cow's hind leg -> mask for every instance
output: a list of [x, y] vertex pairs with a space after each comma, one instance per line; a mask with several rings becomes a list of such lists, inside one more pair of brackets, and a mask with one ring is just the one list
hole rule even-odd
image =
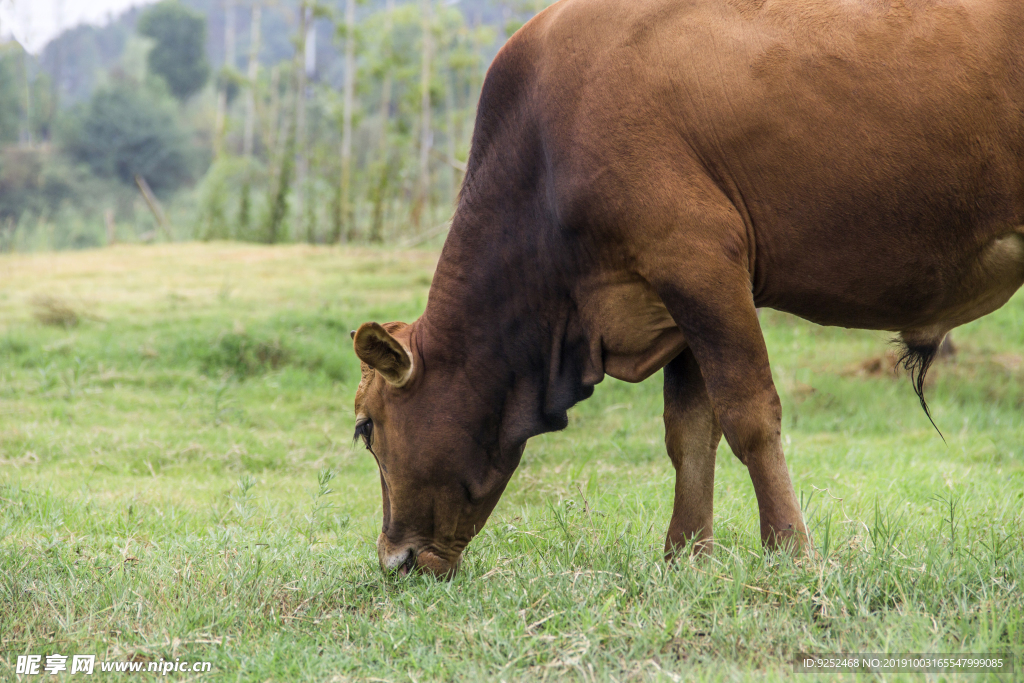
[[679, 550], [692, 541], [694, 554], [709, 553], [712, 548], [713, 526], [713, 493], [716, 452], [722, 436], [722, 431], [711, 404], [700, 369], [691, 350], [687, 348], [664, 368], [664, 415], [667, 451], [676, 471], [674, 506], [665, 544], [665, 560], [671, 560]]

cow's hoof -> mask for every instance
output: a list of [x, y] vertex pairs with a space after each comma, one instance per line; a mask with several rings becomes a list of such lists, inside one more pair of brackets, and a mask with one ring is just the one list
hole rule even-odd
[[713, 549], [713, 538], [707, 538], [694, 541], [687, 539], [674, 540], [670, 537], [666, 539], [664, 554], [664, 558], [667, 563], [673, 563], [677, 558], [684, 557], [688, 554], [695, 559], [703, 559], [708, 558], [712, 555]]
[[813, 548], [810, 537], [802, 525], [798, 529], [789, 524], [786, 529], [779, 530], [769, 527], [766, 532], [762, 532], [762, 544], [767, 551], [780, 552], [795, 556], [804, 556], [809, 555]]

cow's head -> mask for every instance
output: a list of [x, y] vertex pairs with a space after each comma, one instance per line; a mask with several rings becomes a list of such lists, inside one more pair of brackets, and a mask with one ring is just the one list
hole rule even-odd
[[459, 567], [463, 549], [480, 529], [495, 506], [518, 461], [519, 449], [512, 461], [501, 459], [498, 444], [499, 418], [457, 364], [431, 358], [431, 363], [425, 362], [424, 341], [417, 331], [417, 323], [365, 323], [352, 334], [355, 351], [362, 362], [362, 377], [355, 399], [356, 437], [362, 439], [375, 458], [380, 471], [383, 501], [383, 523], [377, 546], [381, 569], [407, 574], [416, 568], [438, 576], [453, 576]]

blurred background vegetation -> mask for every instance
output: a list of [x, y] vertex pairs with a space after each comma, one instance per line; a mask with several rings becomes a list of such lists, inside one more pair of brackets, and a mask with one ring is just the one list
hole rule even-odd
[[464, 170], [479, 92], [488, 65], [505, 39], [549, 0], [164, 0], [128, 10], [103, 26], [81, 25], [66, 30], [34, 55], [12, 40], [0, 43], [0, 251], [87, 248], [120, 242], [228, 239], [269, 243], [387, 242], [410, 245], [443, 235]]

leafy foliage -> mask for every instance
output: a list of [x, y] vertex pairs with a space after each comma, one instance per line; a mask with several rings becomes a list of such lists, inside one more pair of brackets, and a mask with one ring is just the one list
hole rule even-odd
[[42, 213], [49, 207], [58, 205], [64, 201], [73, 201], [79, 198], [79, 172], [67, 164], [55, 163], [50, 154], [36, 149], [23, 149], [14, 147], [0, 152], [0, 220], [11, 219], [15, 220], [24, 212]]
[[[164, 0], [152, 6], [127, 11], [104, 27], [76, 27], [51, 42], [37, 61], [9, 44], [10, 55], [0, 55], [0, 141], [25, 147], [56, 142], [46, 163], [79, 180], [72, 193], [42, 192], [42, 170], [31, 183], [6, 184], [28, 194], [0, 197], [6, 215], [18, 227], [0, 226], [0, 250], [108, 243], [117, 239], [108, 212], [136, 238], [146, 239], [153, 225], [132, 181], [139, 172], [160, 195], [168, 212], [182, 217], [177, 235], [270, 242], [429, 239], [440, 235], [463, 176], [477, 100], [486, 67], [505, 37], [502, 27], [507, 20], [528, 18], [549, 0], [431, 0], [427, 23], [422, 2], [359, 0], [351, 28], [339, 10], [344, 3], [308, 0], [262, 3], [258, 20], [253, 3], [212, 0]], [[299, 6], [312, 10], [313, 50], [301, 55]], [[210, 156], [217, 159], [196, 195], [176, 192], [197, 179]], [[64, 226], [52, 223], [58, 215], [90, 226], [72, 240]], [[426, 135], [427, 163], [420, 163], [424, 120], [432, 121]], [[421, 75], [425, 57], [430, 64], [424, 99]], [[354, 68], [346, 67], [346, 46], [354, 46]]]
[[176, 98], [184, 102], [205, 85], [210, 76], [210, 67], [205, 54], [206, 30], [206, 21], [203, 15], [188, 9], [175, 0], [164, 0], [145, 11], [139, 20], [138, 29], [141, 34], [154, 39], [155, 44], [148, 57], [149, 67], [152, 73], [162, 78]]
[[54, 92], [50, 77], [45, 73], [37, 73], [34, 58], [28, 54], [15, 42], [0, 44], [0, 144], [47, 140], [56, 115]]
[[192, 179], [196, 153], [171, 104], [156, 91], [126, 80], [121, 80], [95, 92], [88, 104], [69, 119], [65, 133], [65, 147], [72, 157], [87, 164], [98, 176], [117, 179], [128, 184], [134, 183], [135, 174], [143, 176], [156, 192], [173, 190]]

